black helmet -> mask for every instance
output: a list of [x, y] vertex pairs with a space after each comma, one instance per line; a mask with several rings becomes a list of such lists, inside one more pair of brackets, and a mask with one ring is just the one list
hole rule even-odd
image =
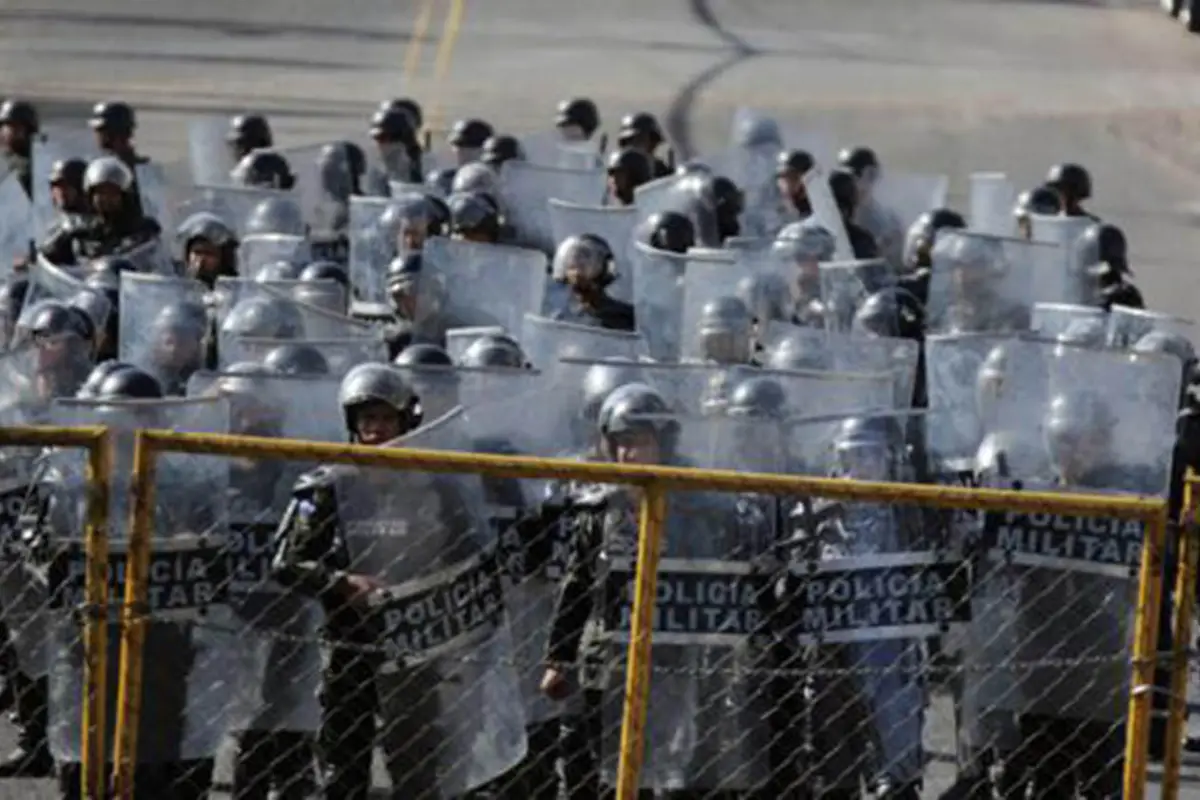
[[325, 144], [317, 158], [318, 172], [322, 190], [341, 200], [345, 200], [359, 191], [359, 183], [366, 170], [366, 157], [363, 151], [357, 144], [347, 141], [340, 141]]
[[1051, 186], [1041, 185], [1019, 195], [1014, 207], [1014, 216], [1023, 217], [1031, 214], [1048, 215], [1055, 215], [1061, 213], [1063, 206], [1061, 196]]
[[480, 119], [463, 119], [455, 122], [448, 137], [448, 143], [454, 147], [470, 149], [478, 149], [482, 148], [487, 139], [494, 135], [494, 130], [490, 124]]
[[130, 168], [119, 159], [112, 157], [101, 157], [90, 161], [84, 174], [84, 189], [89, 192], [102, 185], [112, 185], [118, 187], [123, 193], [130, 190], [134, 181], [134, 176]]
[[744, 206], [744, 197], [742, 192], [732, 180], [723, 176], [717, 176], [712, 178], [709, 184], [714, 209], [719, 216], [729, 216], [736, 217], [742, 213]]
[[309, 376], [326, 375], [330, 372], [329, 364], [323, 355], [314, 346], [304, 343], [290, 343], [276, 347], [267, 353], [262, 362], [263, 366], [275, 373], [285, 375]]
[[731, 416], [781, 418], [787, 415], [787, 396], [782, 386], [775, 380], [763, 377], [751, 377], [737, 383], [730, 393], [725, 412]]
[[364, 363], [354, 367], [343, 377], [339, 390], [339, 403], [342, 407], [347, 429], [351, 436], [355, 435], [355, 415], [358, 407], [370, 402], [383, 402], [406, 419], [406, 425], [410, 430], [419, 420], [415, 413], [417, 398], [413, 388], [403, 374], [387, 365], [376, 363]]
[[524, 352], [516, 340], [506, 334], [493, 334], [479, 337], [465, 349], [459, 360], [460, 366], [478, 368], [494, 367], [513, 368], [524, 368], [528, 366]]
[[412, 344], [403, 350], [392, 362], [395, 366], [406, 367], [454, 367], [453, 361], [447, 352], [442, 348], [432, 344]]
[[499, 235], [499, 214], [494, 202], [486, 194], [475, 192], [462, 192], [451, 195], [448, 205], [450, 211], [452, 232], [462, 234], [480, 231], [493, 238]]
[[237, 234], [223, 219], [209, 212], [197, 212], [184, 220], [177, 229], [177, 238], [185, 255], [196, 240], [204, 240], [219, 248], [236, 247], [237, 243]]
[[441, 198], [431, 194], [425, 194], [425, 200], [428, 206], [429, 218], [427, 232], [428, 236], [444, 236], [451, 226], [452, 215], [448, 204]]
[[843, 149], [838, 155], [838, 163], [840, 167], [850, 172], [857, 177], [862, 177], [870, 170], [878, 170], [880, 166], [876, 153], [870, 148], [863, 146], [855, 146]]
[[683, 214], [675, 211], [662, 211], [649, 216], [644, 226], [645, 235], [643, 241], [650, 246], [657, 249], [677, 253], [684, 253], [696, 244], [695, 228], [691, 220]]
[[383, 101], [378, 108], [385, 110], [388, 109], [394, 109], [402, 111], [409, 117], [412, 129], [417, 132], [422, 128], [424, 119], [422, 106], [411, 98], [396, 98]]
[[261, 114], [245, 114], [232, 117], [226, 137], [227, 143], [239, 152], [246, 153], [259, 149], [271, 148], [273, 144], [273, 135], [267, 119]]
[[803, 175], [808, 173], [815, 166], [815, 161], [808, 151], [797, 149], [781, 151], [777, 159], [776, 170], [776, 176], [794, 172]]
[[118, 101], [96, 103], [93, 109], [90, 124], [93, 130], [109, 132], [118, 135], [131, 136], [136, 128], [136, 116], [131, 106], [124, 102]]
[[1060, 163], [1051, 167], [1047, 176], [1046, 184], [1060, 193], [1065, 200], [1083, 201], [1091, 197], [1092, 189], [1092, 183], [1090, 175], [1084, 167], [1075, 163]]
[[652, 180], [654, 176], [654, 165], [650, 157], [641, 151], [626, 147], [612, 153], [607, 161], [607, 170], [609, 174], [623, 174], [633, 187], [638, 187]]
[[245, 225], [245, 234], [276, 234], [302, 236], [307, 235], [307, 227], [300, 209], [294, 201], [284, 198], [271, 197], [260, 201], [252, 210], [248, 216]]
[[1098, 223], [1088, 227], [1080, 237], [1076, 245], [1080, 265], [1086, 268], [1099, 263], [1107, 264], [1120, 273], [1129, 273], [1126, 238], [1122, 230], [1113, 224]]
[[579, 127], [586, 137], [591, 137], [600, 125], [600, 119], [597, 107], [593, 101], [587, 98], [578, 97], [562, 101], [558, 104], [555, 120], [556, 127], [564, 127], [572, 125]]
[[295, 185], [295, 178], [286, 158], [273, 150], [257, 149], [248, 153], [242, 158], [233, 171], [233, 180], [238, 184], [249, 187], [290, 191]]
[[625, 147], [635, 139], [646, 137], [649, 141], [651, 151], [656, 148], [666, 140], [656, 117], [648, 112], [636, 112], [622, 117], [617, 139], [619, 147]]
[[484, 143], [480, 160], [491, 167], [498, 168], [508, 160], [524, 160], [525, 156], [521, 144], [517, 138], [509, 135], [495, 135], [488, 138]]
[[679, 432], [678, 421], [667, 416], [671, 413], [670, 407], [658, 392], [644, 383], [628, 383], [613, 390], [601, 405], [597, 421], [599, 432], [606, 445], [611, 448], [611, 438], [617, 435], [638, 430], [651, 430], [659, 441], [661, 449], [668, 454], [674, 451]]
[[74, 335], [86, 341], [94, 340], [95, 330], [90, 319], [78, 309], [56, 300], [43, 300], [36, 303], [29, 311], [23, 325], [33, 337], [54, 337], [62, 335]]
[[924, 310], [918, 299], [905, 289], [887, 287], [868, 296], [857, 309], [852, 325], [853, 331], [874, 336], [920, 340], [924, 331]]
[[114, 359], [110, 359], [97, 364], [91, 371], [77, 392], [77, 396], [81, 398], [94, 398], [99, 388], [108, 377], [117, 372], [128, 369], [137, 369], [135, 365]]
[[913, 270], [930, 266], [930, 255], [938, 233], [941, 229], [966, 229], [967, 223], [960, 213], [948, 208], [938, 208], [922, 213], [910, 227], [907, 233], [903, 253], [903, 261], [906, 269]]
[[100, 380], [95, 385], [93, 397], [98, 400], [118, 400], [163, 399], [164, 393], [161, 385], [153, 376], [132, 365], [124, 365], [113, 368]]
[[330, 280], [335, 281], [344, 288], [349, 289], [349, 279], [344, 267], [336, 263], [328, 261], [317, 261], [309, 264], [301, 271], [297, 279], [301, 281], [315, 281]]
[[84, 188], [84, 176], [88, 165], [85, 160], [72, 157], [54, 162], [50, 174], [48, 183], [52, 186], [61, 184], [72, 187], [82, 192]]
[[837, 169], [830, 172], [828, 180], [831, 193], [840, 212], [844, 215], [849, 215], [856, 209], [858, 201], [858, 190], [856, 178], [854, 174], [843, 169]]
[[30, 102], [19, 99], [7, 99], [0, 107], [0, 125], [7, 124], [22, 125], [31, 135], [38, 133], [40, 129], [40, 119], [36, 107]]
[[406, 146], [414, 147], [418, 145], [417, 131], [410, 114], [403, 109], [393, 107], [379, 108], [372, 116], [369, 129], [370, 136], [378, 142], [387, 143], [396, 143]]

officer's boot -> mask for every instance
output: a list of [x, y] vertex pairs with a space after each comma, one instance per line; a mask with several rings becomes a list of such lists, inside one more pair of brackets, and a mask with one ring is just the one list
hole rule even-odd
[[47, 736], [48, 727], [49, 699], [48, 682], [46, 678], [32, 679], [21, 673], [15, 673], [10, 679], [13, 687], [17, 717], [18, 741], [16, 749], [0, 762], [0, 778], [15, 777], [43, 778], [51, 776], [54, 770], [54, 762], [49, 750]]

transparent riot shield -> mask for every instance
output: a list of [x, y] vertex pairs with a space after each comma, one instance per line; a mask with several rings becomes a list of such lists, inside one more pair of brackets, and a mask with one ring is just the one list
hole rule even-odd
[[873, 236], [883, 257], [899, 268], [905, 238], [909, 228], [921, 214], [933, 209], [945, 207], [950, 179], [944, 175], [908, 173], [884, 169], [871, 186], [868, 195], [860, 204], [856, 212], [856, 221]]
[[[157, 459], [143, 652], [145, 663], [141, 684], [138, 759], [141, 765], [214, 758], [239, 713], [236, 691], [252, 677], [239, 671], [242, 626], [230, 606], [226, 551], [228, 460], [164, 452]], [[80, 717], [85, 694], [82, 613], [87, 563], [82, 536], [92, 487], [86, 478], [85, 457], [73, 452], [54, 453], [45, 484], [50, 495], [47, 510], [37, 529], [54, 623], [50, 638], [50, 747], [58, 763], [82, 761]], [[134, 434], [138, 428], [215, 433], [228, 432], [228, 406], [218, 398], [164, 401], [59, 401], [53, 410], [55, 424], [67, 426], [109, 426], [114, 449], [109, 498], [109, 596], [123, 597], [128, 538]], [[113, 603], [108, 609], [108, 675], [118, 675], [121, 646], [120, 603]], [[109, 681], [107, 708], [117, 708], [116, 681]], [[112, 743], [116, 714], [111, 714], [106, 740]]]
[[1096, 223], [1089, 217], [1073, 217], [1030, 214], [1030, 227], [1033, 240], [1057, 247], [1055, 251], [1056, 258], [1041, 279], [1045, 294], [1037, 299], [1045, 301], [1087, 305], [1093, 302], [1091, 286], [1092, 281], [1084, 272], [1090, 265], [1080, 263], [1080, 255], [1077, 243], [1084, 230]]
[[1043, 243], [956, 230], [941, 233], [932, 255], [932, 268], [926, 308], [926, 328], [930, 333], [1028, 331], [1034, 303], [1044, 300], [1054, 284], [1054, 263], [1058, 256], [1057, 248]]
[[[779, 518], [769, 498], [708, 492], [675, 493], [666, 516], [658, 575], [660, 593], [655, 615], [650, 686], [640, 786], [648, 790], [705, 792], [750, 790], [769, 775], [768, 751], [771, 696], [759, 672], [767, 663], [760, 637], [764, 627], [755, 600], [766, 587], [765, 576], [755, 569], [757, 557], [769, 553], [774, 538], [773, 521]], [[606, 646], [601, 675], [605, 682], [601, 733], [601, 780], [614, 782], [619, 759], [625, 661], [630, 636], [637, 553], [637, 500], [635, 494], [621, 486], [596, 491], [606, 513], [596, 583], [603, 588], [603, 606], [592, 612]], [[669, 416], [642, 420], [665, 433], [664, 463], [704, 468], [731, 467], [750, 455], [761, 472], [785, 472], [781, 448], [747, 450], [748, 440], [780, 443], [783, 426], [768, 419]]]
[[[1098, 725], [1090, 744], [1098, 761], [1089, 779], [1098, 797], [1119, 795], [1138, 577], [1144, 533], [1142, 524], [1105, 517], [996, 511], [980, 514], [972, 531], [976, 545], [976, 596], [991, 612], [975, 628], [976, 640], [990, 646], [966, 651], [983, 663], [967, 663], [969, 709], [978, 715], [1033, 714]], [[1002, 394], [1010, 419], [1021, 420], [978, 455], [975, 477], [981, 485], [1065, 493], [1164, 495], [1168, 486], [1180, 374], [1177, 360], [1160, 355], [1140, 355], [1038, 342], [1031, 343], [1048, 375], [1042, 398], [1018, 391]]]
[[1093, 341], [1100, 345], [1106, 338], [1108, 313], [1099, 307], [1076, 305], [1061, 303], [1035, 303], [1032, 311], [1030, 328], [1032, 332], [1044, 338], [1055, 339], [1065, 336], [1075, 342]]
[[1116, 305], [1112, 307], [1107, 318], [1107, 343], [1109, 347], [1120, 348], [1131, 348], [1145, 335], [1152, 332], [1163, 332], [1181, 336], [1191, 342], [1196, 342], [1196, 324], [1192, 320], [1164, 313]]
[[[383, 363], [387, 361], [388, 353], [387, 343], [379, 332], [372, 338], [359, 337], [344, 339], [304, 339], [302, 345], [315, 348], [325, 357], [330, 375], [340, 378], [356, 365], [369, 362]], [[299, 342], [293, 339], [235, 336], [221, 336], [218, 351], [218, 369], [225, 370], [239, 363], [261, 363], [278, 349], [295, 345]]]
[[137, 272], [172, 277], [176, 275], [175, 264], [172, 258], [168, 245], [160, 239], [153, 239], [137, 246], [132, 249], [117, 253], [129, 261], [133, 265]]
[[[272, 335], [242, 328], [238, 309], [270, 303], [297, 323], [295, 337], [301, 339], [324, 339], [371, 338], [377, 335], [377, 328], [369, 323], [363, 322], [311, 302], [303, 302], [299, 290], [310, 282], [292, 281], [256, 281], [243, 278], [219, 277], [213, 295], [218, 329], [222, 342], [227, 335]], [[329, 281], [320, 283], [328, 286], [333, 295], [340, 295], [344, 304], [344, 291], [340, 285]]]
[[684, 276], [688, 260], [687, 255], [653, 248], [636, 241], [632, 251], [633, 300], [638, 331], [645, 337], [650, 356], [659, 361], [677, 361], [681, 357]]
[[10, 173], [0, 181], [0, 273], [7, 274], [18, 259], [27, 259], [32, 243], [40, 239], [46, 228], [35, 227], [34, 206], [29, 197], [25, 192], [16, 173]]
[[241, 238], [238, 247], [238, 271], [241, 276], [254, 279], [262, 268], [282, 261], [293, 265], [299, 270], [313, 261], [310, 244], [303, 236], [280, 234], [253, 234]]
[[816, 166], [802, 177], [812, 210], [811, 218], [818, 222], [835, 237], [836, 243], [834, 258], [839, 261], [849, 261], [854, 259], [853, 252], [843, 219], [829, 187], [829, 175], [821, 166]]
[[617, 356], [633, 359], [646, 356], [646, 342], [639, 334], [580, 325], [553, 320], [527, 313], [522, 322], [520, 344], [534, 369], [552, 373], [559, 359], [565, 357], [599, 358]]
[[893, 402], [888, 406], [899, 410], [909, 407], [913, 399], [922, 344], [913, 340], [890, 337], [867, 337], [812, 329], [781, 322], [772, 322], [759, 336], [760, 358], [764, 365], [775, 368], [799, 368], [856, 373], [892, 373], [894, 383]]
[[120, 280], [119, 358], [144, 370], [157, 378], [166, 393], [182, 394], [189, 376], [203, 365], [209, 334], [205, 302], [206, 286], [198, 281], [125, 272]]
[[863, 301], [873, 293], [896, 286], [897, 271], [891, 262], [883, 259], [869, 259], [819, 263], [821, 298], [825, 308], [825, 329], [838, 333], [848, 333], [853, 330], [855, 315]]
[[445, 288], [442, 312], [461, 326], [498, 326], [510, 331], [519, 331], [524, 315], [541, 311], [547, 270], [546, 256], [539, 251], [515, 247], [435, 237], [427, 241], [423, 250], [423, 272], [441, 282]]
[[[477, 475], [442, 475], [394, 470], [342, 470], [337, 473], [336, 490], [350, 572], [371, 576], [382, 587], [372, 593], [371, 606], [383, 629], [384, 662], [378, 672], [382, 749], [395, 792], [414, 797], [431, 794], [456, 797], [506, 772], [524, 757], [526, 750], [524, 709], [495, 556], [498, 534], [489, 522], [484, 485]], [[393, 447], [469, 451], [473, 446], [460, 408], [393, 442]]]
[[349, 173], [342, 171], [348, 166], [336, 158], [331, 161], [323, 158], [323, 153], [329, 142], [275, 149], [287, 159], [296, 180], [292, 193], [300, 207], [304, 217], [316, 231], [328, 232], [337, 228], [333, 218], [337, 216], [340, 206], [349, 196]]
[[524, 160], [535, 165], [563, 169], [592, 169], [601, 166], [600, 139], [577, 142], [566, 141], [556, 131], [521, 136], [521, 147], [524, 154]]
[[229, 124], [228, 118], [217, 116], [190, 119], [188, 129], [189, 161], [193, 186], [222, 186], [231, 184], [231, 173], [235, 166], [232, 153], [226, 141]]
[[973, 172], [969, 177], [968, 217], [970, 230], [997, 236], [1010, 237], [1017, 237], [1017, 228], [1013, 211], [1016, 202], [1017, 192], [1015, 186], [1004, 172]]
[[397, 244], [394, 231], [385, 231], [381, 223], [382, 216], [397, 201], [386, 198], [351, 197], [349, 205], [348, 235], [349, 239], [349, 277], [354, 294], [361, 299], [376, 302], [387, 301], [386, 274], [390, 261], [397, 256]]
[[155, 219], [164, 231], [174, 231], [176, 227], [173, 211], [174, 206], [170, 196], [171, 190], [161, 164], [151, 163], [138, 164], [135, 168], [136, 182], [144, 216]]
[[28, 286], [18, 322], [18, 327], [26, 326], [30, 316], [39, 302], [46, 300], [54, 300], [64, 303], [68, 303], [81, 294], [93, 295], [100, 299], [95, 303], [89, 303], [89, 310], [95, 312], [103, 310], [103, 314], [93, 320], [97, 330], [102, 329], [107, 320], [108, 302], [102, 293], [96, 291], [85, 283], [86, 272], [80, 268], [60, 267], [51, 263], [39, 254], [38, 258], [28, 265], [26, 271]]
[[553, 252], [555, 243], [548, 202], [553, 198], [581, 205], [598, 205], [604, 200], [606, 186], [606, 172], [601, 168], [577, 170], [545, 167], [511, 159], [501, 168], [501, 193], [508, 223], [516, 232], [518, 241], [524, 245], [546, 252]]
[[[754, 253], [732, 253], [728, 251], [701, 252], [694, 249], [687, 253], [682, 276], [682, 305], [679, 337], [681, 342], [680, 357], [686, 360], [706, 360], [708, 356], [701, 333], [707, 307], [712, 303], [728, 298], [734, 298], [741, 302], [752, 316], [757, 312], [755, 283], [773, 277], [779, 291], [788, 291], [788, 277], [782, 264], [774, 259], [762, 257]], [[647, 327], [658, 322], [652, 319], [647, 322]]]
[[[922, 742], [925, 700], [920, 652], [923, 641], [969, 622], [970, 571], [957, 555], [941, 546], [928, 511], [912, 506], [803, 497], [791, 515], [792, 534], [781, 554], [788, 566], [773, 584], [772, 632], [794, 643], [796, 659], [814, 675], [805, 695], [811, 698], [813, 736], [820, 748], [814, 772], [823, 785], [854, 793], [865, 781], [897, 786], [920, 782], [925, 759]], [[838, 478], [904, 483], [925, 468], [915, 461], [908, 433], [916, 427], [912, 413], [842, 415], [831, 431], [823, 420], [811, 431], [802, 419], [794, 423], [791, 436], [803, 442], [823, 441], [826, 473]]]
[[99, 156], [92, 131], [82, 129], [59, 129], [33, 140], [31, 150], [31, 181], [34, 222], [36, 237], [40, 242], [59, 215], [50, 193], [50, 177], [54, 163], [69, 158], [79, 158], [89, 161]]
[[[321, 718], [319, 695], [322, 672], [320, 639], [323, 617], [319, 603], [282, 587], [269, 578], [275, 535], [297, 479], [309, 465], [281, 460], [234, 462], [229, 477], [229, 593], [234, 612], [246, 627], [239, 670], [253, 677], [242, 688], [243, 717], [235, 725], [235, 730], [317, 732]], [[339, 380], [332, 378], [206, 372], [193, 375], [188, 386], [189, 397], [224, 397], [231, 409], [230, 433], [305, 441], [336, 442], [345, 441], [344, 422], [338, 400]]]
[[634, 232], [639, 219], [636, 207], [592, 206], [576, 204], [553, 198], [549, 202], [551, 226], [555, 242], [560, 243], [570, 236], [576, 236], [590, 233], [601, 237], [610, 247], [614, 255], [617, 280], [606, 289], [611, 296], [630, 303], [635, 296], [633, 282], [632, 251], [634, 244]]
[[451, 359], [457, 363], [474, 342], [485, 336], [505, 335], [509, 332], [500, 326], [478, 326], [474, 327], [452, 328], [447, 330], [445, 335], [446, 341], [446, 352], [450, 355]]
[[296, 196], [286, 191], [248, 187], [216, 186], [196, 186], [192, 197], [182, 203], [176, 213], [177, 219], [185, 219], [192, 214], [203, 211], [215, 214], [236, 230], [239, 237], [252, 233], [282, 233], [295, 234], [304, 232], [295, 230], [279, 231], [252, 230], [252, 216], [255, 209], [265, 201], [275, 201], [290, 208], [292, 212], [291, 217], [297, 220], [303, 220], [303, 210]]

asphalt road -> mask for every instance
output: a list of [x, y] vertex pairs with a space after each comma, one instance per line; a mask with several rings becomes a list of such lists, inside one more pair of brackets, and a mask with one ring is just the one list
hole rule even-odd
[[[610, 131], [621, 113], [645, 108], [659, 114], [681, 154], [692, 154], [724, 142], [731, 112], [743, 104], [770, 111], [787, 123], [827, 132], [839, 144], [865, 143], [875, 147], [888, 166], [949, 174], [960, 205], [970, 171], [1003, 170], [1027, 186], [1040, 179], [1051, 163], [1068, 158], [1086, 164], [1095, 178], [1094, 210], [1126, 229], [1137, 279], [1151, 307], [1192, 317], [1198, 313], [1200, 230], [1200, 92], [1196, 87], [1200, 42], [1166, 20], [1150, 0], [803, 0], [427, 0], [251, 0], [88, 0], [0, 0], [0, 89], [41, 102], [46, 117], [58, 123], [81, 118], [97, 99], [125, 99], [138, 107], [140, 148], [161, 161], [183, 161], [187, 119], [199, 114], [257, 110], [269, 113], [281, 143], [298, 144], [363, 132], [366, 117], [380, 99], [408, 93], [422, 100], [435, 127], [469, 112], [517, 134], [546, 127], [556, 101], [575, 93], [598, 101]], [[944, 701], [931, 708], [929, 797], [951, 778], [952, 722]], [[42, 782], [0, 782], [0, 800], [54, 796]]]

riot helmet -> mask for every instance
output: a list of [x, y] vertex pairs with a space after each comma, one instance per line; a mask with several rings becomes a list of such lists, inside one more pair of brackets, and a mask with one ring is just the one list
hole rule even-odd
[[471, 118], [458, 120], [453, 125], [448, 137], [448, 142], [455, 151], [458, 167], [477, 160], [486, 140], [494, 135], [495, 131], [490, 124], [483, 120]]
[[774, 379], [758, 376], [752, 376], [737, 383], [729, 394], [729, 398], [726, 407], [726, 413], [731, 416], [740, 417], [782, 419], [787, 416], [787, 395], [782, 386]]
[[590, 139], [601, 124], [597, 107], [591, 99], [582, 97], [577, 97], [561, 101], [558, 105], [555, 118], [555, 126], [566, 141], [580, 141]]
[[49, 179], [52, 200], [56, 209], [66, 213], [85, 213], [88, 209], [85, 197], [84, 178], [88, 165], [85, 160], [78, 158], [68, 158], [56, 161], [51, 168]]
[[967, 223], [960, 213], [948, 208], [941, 208], [923, 212], [910, 227], [906, 235], [903, 251], [903, 264], [906, 270], [912, 272], [932, 266], [931, 256], [938, 232], [944, 229], [967, 229]]
[[724, 364], [737, 364], [750, 362], [753, 318], [745, 304], [736, 297], [728, 296], [714, 299], [705, 304], [702, 310], [696, 333], [699, 341], [699, 349], [706, 360]]
[[863, 146], [853, 146], [841, 150], [838, 157], [838, 167], [851, 173], [861, 181], [869, 185], [877, 179], [881, 166], [879, 160], [873, 149]]
[[224, 335], [271, 339], [297, 339], [303, 336], [303, 321], [299, 312], [293, 304], [278, 298], [266, 297], [249, 297], [238, 302], [225, 317], [220, 331]]
[[[76, 396], [82, 399], [90, 399], [95, 398], [100, 388], [108, 377], [116, 372], [128, 369], [138, 370], [135, 365], [114, 359], [108, 359], [97, 364], [90, 372], [77, 392]], [[161, 387], [158, 394], [161, 398]]]
[[392, 144], [400, 145], [406, 148], [418, 146], [417, 128], [414, 126], [411, 114], [403, 109], [395, 107], [380, 107], [372, 116], [369, 128], [369, 134], [379, 145]]
[[391, 362], [414, 388], [419, 398], [419, 405], [423, 419], [430, 420], [439, 418], [458, 405], [458, 380], [451, 357], [443, 348], [431, 344], [417, 343], [406, 348]]
[[903, 474], [906, 463], [906, 448], [903, 430], [895, 417], [882, 415], [850, 417], [841, 423], [833, 438], [834, 472], [835, 476], [867, 481], [886, 481], [895, 480]]
[[617, 138], [619, 148], [633, 148], [639, 150], [648, 155], [652, 155], [655, 151], [666, 139], [655, 115], [643, 111], [626, 115], [622, 118]]
[[306, 236], [308, 231], [301, 211], [295, 202], [287, 198], [271, 197], [258, 202], [248, 215], [245, 225], [245, 235], [277, 234], [293, 236]]
[[127, 197], [134, 183], [134, 176], [129, 167], [116, 157], [100, 157], [89, 163], [84, 176], [84, 188], [92, 206], [99, 215], [106, 217], [113, 217], [122, 213], [127, 207]]
[[459, 359], [460, 366], [472, 368], [501, 368], [524, 369], [529, 367], [525, 354], [516, 340], [505, 334], [490, 334], [476, 339], [464, 350]]
[[643, 380], [643, 372], [635, 362], [617, 358], [608, 358], [588, 368], [583, 377], [581, 387], [582, 393], [579, 416], [589, 432], [586, 438], [590, 439], [597, 428], [601, 408], [606, 399], [619, 387]]
[[499, 240], [500, 224], [498, 209], [490, 197], [479, 192], [467, 192], [451, 195], [448, 204], [451, 216], [451, 232], [455, 237], [470, 241], [489, 243], [494, 243]]
[[654, 165], [650, 157], [642, 150], [626, 147], [613, 153], [607, 161], [608, 187], [610, 195], [623, 205], [630, 206], [634, 204], [634, 193], [636, 188], [652, 180], [654, 176]]
[[651, 215], [642, 226], [640, 240], [649, 246], [659, 250], [682, 254], [696, 245], [695, 226], [687, 216], [675, 211], [663, 211]]
[[100, 102], [94, 106], [90, 122], [90, 126], [94, 132], [98, 146], [106, 152], [120, 152], [128, 149], [136, 127], [136, 116], [132, 107], [123, 101]]
[[1052, 166], [1047, 175], [1046, 184], [1057, 192], [1062, 199], [1064, 212], [1070, 215], [1078, 209], [1079, 203], [1090, 198], [1092, 194], [1092, 181], [1089, 173], [1081, 164], [1065, 162]]
[[497, 172], [505, 162], [512, 160], [524, 161], [525, 156], [522, 146], [517, 138], [509, 135], [495, 135], [490, 137], [485, 141], [482, 149], [481, 162]]
[[405, 113], [409, 118], [411, 126], [414, 131], [419, 131], [423, 126], [424, 121], [423, 110], [419, 103], [411, 98], [404, 97], [382, 101], [379, 107], [381, 110], [396, 109]]
[[454, 179], [451, 184], [451, 194], [469, 192], [485, 194], [498, 206], [496, 199], [499, 195], [499, 179], [497, 173], [487, 165], [479, 162], [472, 162], [461, 167], [456, 171]]
[[0, 107], [0, 142], [7, 151], [27, 158], [31, 151], [32, 139], [40, 130], [40, 118], [36, 108], [31, 102], [9, 97]]
[[152, 375], [135, 366], [118, 364], [107, 372], [96, 384], [92, 398], [96, 400], [148, 400], [161, 399], [165, 396], [161, 385]]
[[614, 254], [605, 240], [593, 234], [567, 237], [557, 248], [552, 262], [552, 276], [555, 281], [568, 285], [578, 292], [584, 292], [601, 290], [611, 284], [616, 278], [614, 267]]
[[226, 142], [235, 161], [239, 162], [248, 154], [255, 150], [273, 148], [273, 135], [266, 117], [260, 114], [242, 114], [231, 117], [228, 131], [226, 135]]
[[339, 389], [339, 403], [342, 408], [348, 434], [351, 442], [373, 445], [380, 445], [407, 433], [420, 423], [416, 394], [402, 374], [387, 365], [372, 363], [356, 365], [344, 376]]
[[318, 376], [330, 374], [330, 368], [328, 362], [318, 349], [311, 345], [301, 342], [281, 345], [274, 348], [265, 355], [262, 361], [264, 367], [277, 374], [295, 376]]
[[905, 289], [890, 286], [866, 297], [855, 312], [851, 330], [857, 334], [876, 337], [904, 338], [919, 341], [923, 338], [925, 322], [923, 306], [917, 298]]
[[217, 215], [207, 212], [198, 212], [185, 219], [179, 226], [176, 233], [186, 273], [190, 277], [204, 283], [212, 289], [219, 275], [236, 275], [236, 252], [238, 244], [236, 232]]
[[317, 261], [309, 264], [300, 272], [297, 279], [301, 281], [312, 282], [326, 280], [335, 281], [345, 289], [349, 290], [349, 280], [345, 268], [337, 263], [329, 261]]
[[288, 191], [295, 187], [295, 177], [286, 158], [274, 150], [262, 149], [249, 152], [241, 158], [232, 173], [232, 180], [236, 184], [244, 187]]
[[613, 391], [602, 404], [597, 418], [601, 444], [606, 457], [612, 462], [647, 464], [671, 463], [675, 457], [679, 433], [679, 422], [671, 416], [671, 409], [659, 393], [646, 384], [632, 383], [620, 387]]
[[827, 357], [822, 341], [800, 336], [785, 338], [776, 346], [768, 351], [766, 367], [771, 369], [792, 371], [823, 370], [828, 368]]

